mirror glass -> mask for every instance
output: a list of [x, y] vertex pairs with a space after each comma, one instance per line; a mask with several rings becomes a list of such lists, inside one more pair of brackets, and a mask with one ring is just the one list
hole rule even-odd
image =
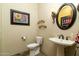
[[70, 3], [68, 4], [64, 4], [60, 7], [58, 12], [56, 21], [59, 28], [65, 30], [71, 27], [75, 21], [76, 17], [76, 9], [74, 5]]

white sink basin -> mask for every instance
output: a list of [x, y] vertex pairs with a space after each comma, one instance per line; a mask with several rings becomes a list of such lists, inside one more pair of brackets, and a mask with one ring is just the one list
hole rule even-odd
[[56, 44], [57, 44], [57, 56], [64, 56], [64, 47], [69, 46], [71, 46], [75, 44], [75, 41], [68, 40], [55, 38], [49, 38], [50, 41]]
[[68, 46], [72, 46], [74, 43], [75, 45], [75, 41], [68, 40], [55, 38], [50, 38], [48, 39], [54, 43], [61, 45]]

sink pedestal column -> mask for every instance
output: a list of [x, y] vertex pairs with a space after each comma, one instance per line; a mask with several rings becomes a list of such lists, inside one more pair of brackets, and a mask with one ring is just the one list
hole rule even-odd
[[58, 45], [57, 48], [57, 56], [64, 56], [64, 46]]

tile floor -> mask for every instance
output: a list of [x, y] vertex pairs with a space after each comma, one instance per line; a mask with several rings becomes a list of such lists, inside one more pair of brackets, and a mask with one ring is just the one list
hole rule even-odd
[[[12, 55], [15, 56], [29, 56], [29, 54], [14, 54], [16, 55]], [[41, 53], [38, 54], [38, 55], [35, 56], [47, 56], [45, 54]]]
[[38, 55], [35, 56], [47, 56], [45, 54], [41, 53], [38, 54]]

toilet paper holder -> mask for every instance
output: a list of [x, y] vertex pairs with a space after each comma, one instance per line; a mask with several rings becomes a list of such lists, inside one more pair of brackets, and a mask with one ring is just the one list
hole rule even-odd
[[27, 37], [23, 36], [20, 38], [24, 41], [27, 39], [25, 38]]

